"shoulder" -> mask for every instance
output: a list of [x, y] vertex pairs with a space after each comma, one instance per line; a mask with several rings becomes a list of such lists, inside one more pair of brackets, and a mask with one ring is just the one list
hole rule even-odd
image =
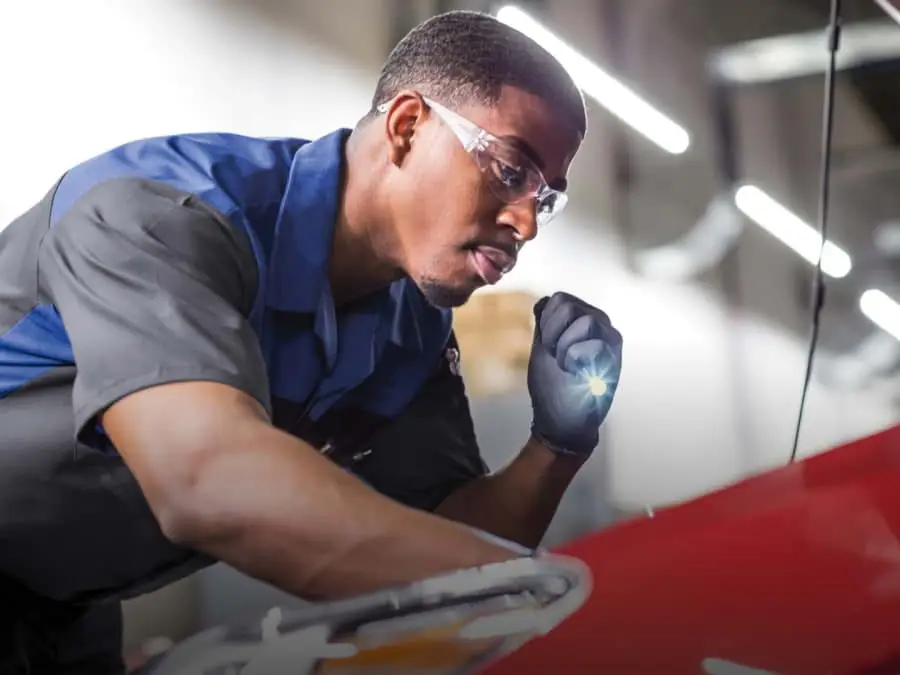
[[[157, 147], [173, 162], [190, 161], [198, 162], [202, 173], [212, 173], [212, 169], [231, 171], [245, 176], [260, 172], [272, 171], [287, 174], [296, 152], [310, 141], [304, 139], [287, 137], [257, 137], [228, 133], [191, 133], [138, 141], [134, 146], [135, 150]], [[121, 150], [127, 151], [128, 145]]]
[[103, 233], [136, 244], [135, 235], [172, 235], [181, 238], [185, 245], [196, 245], [196, 239], [231, 239], [233, 244], [240, 245], [239, 230], [231, 225], [228, 217], [194, 194], [169, 183], [137, 177], [125, 176], [110, 179], [92, 186], [63, 213], [50, 229], [50, 236], [64, 236], [71, 231]]
[[202, 171], [210, 169], [216, 161], [240, 165], [254, 165], [261, 168], [274, 166], [280, 162], [289, 164], [297, 150], [310, 141], [301, 138], [283, 137], [259, 137], [223, 132], [196, 132], [137, 139], [114, 148], [101, 155], [147, 165], [154, 162], [169, 163], [193, 160], [200, 163], [196, 167]]
[[291, 138], [270, 139], [220, 133], [196, 133], [146, 138], [125, 143], [85, 161], [66, 172], [59, 185], [54, 198], [52, 219], [56, 220], [92, 190], [109, 181], [126, 178], [156, 182], [203, 198], [224, 212], [244, 209], [247, 205], [279, 201], [284, 191], [294, 154], [307, 141]]
[[234, 225], [229, 218], [198, 197], [168, 183], [132, 177], [120, 177], [99, 183], [80, 196], [51, 227], [41, 243], [42, 268], [52, 260], [74, 266], [76, 260], [102, 267], [111, 278], [125, 272], [159, 277], [179, 272], [186, 281], [193, 278], [218, 288], [227, 297], [240, 298], [243, 305], [253, 294], [258, 282], [258, 268], [251, 241], [243, 229]]

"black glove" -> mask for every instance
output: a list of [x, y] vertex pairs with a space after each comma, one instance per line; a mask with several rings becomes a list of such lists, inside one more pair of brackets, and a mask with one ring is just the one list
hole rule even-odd
[[534, 308], [536, 326], [528, 370], [528, 386], [533, 408], [532, 436], [539, 442], [559, 453], [587, 457], [599, 443], [599, 429], [610, 409], [620, 377], [622, 353], [622, 338], [605, 313], [569, 294], [558, 292], [551, 297], [539, 299]]

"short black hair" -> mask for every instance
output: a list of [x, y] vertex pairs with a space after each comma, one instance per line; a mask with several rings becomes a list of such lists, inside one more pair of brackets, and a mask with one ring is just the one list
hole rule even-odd
[[388, 101], [404, 89], [416, 89], [446, 105], [475, 101], [488, 106], [499, 100], [503, 85], [516, 87], [539, 97], [554, 105], [583, 136], [587, 126], [584, 100], [580, 90], [558, 60], [532, 39], [488, 14], [463, 10], [436, 15], [413, 28], [392, 50], [380, 73], [369, 114], [374, 115], [378, 106]]

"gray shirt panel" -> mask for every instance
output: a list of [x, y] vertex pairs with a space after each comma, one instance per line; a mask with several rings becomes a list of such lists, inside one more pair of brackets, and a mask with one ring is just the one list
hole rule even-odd
[[248, 393], [270, 411], [268, 380], [259, 342], [248, 321], [258, 283], [256, 263], [247, 237], [218, 213], [191, 195], [158, 183], [133, 179], [119, 179], [99, 184], [66, 213], [44, 238], [39, 256], [40, 289], [57, 308], [73, 348], [77, 369], [73, 397], [76, 431], [81, 432], [100, 413], [121, 398], [147, 387], [182, 381], [201, 380], [227, 384]]

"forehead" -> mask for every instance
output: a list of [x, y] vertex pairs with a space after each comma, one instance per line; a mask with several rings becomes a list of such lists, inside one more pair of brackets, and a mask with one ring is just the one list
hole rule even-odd
[[540, 157], [546, 179], [550, 182], [565, 178], [570, 164], [581, 144], [582, 139], [578, 131], [571, 125], [557, 108], [540, 97], [512, 87], [504, 87], [500, 99], [492, 106], [473, 105], [460, 108], [459, 112], [497, 137], [515, 137], [527, 143]]

